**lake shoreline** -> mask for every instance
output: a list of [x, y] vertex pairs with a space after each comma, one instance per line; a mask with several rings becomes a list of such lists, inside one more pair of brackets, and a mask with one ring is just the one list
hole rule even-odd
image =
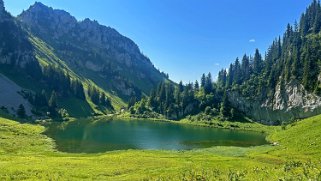
[[255, 122], [249, 122], [245, 123], [241, 122], [221, 121], [214, 119], [210, 121], [203, 120], [197, 121], [191, 121], [187, 119], [182, 119], [177, 121], [175, 120], [171, 120], [163, 118], [144, 118], [134, 117], [127, 115], [114, 115], [110, 116], [101, 116], [89, 118], [88, 119], [100, 120], [104, 119], [109, 120], [121, 120], [125, 121], [138, 120], [148, 121], [159, 122], [167, 122], [175, 124], [179, 124], [196, 126], [205, 127], [216, 128], [234, 130], [240, 130], [247, 131], [260, 132], [268, 135], [269, 134], [273, 132], [281, 130], [281, 126], [271, 126], [265, 125]]

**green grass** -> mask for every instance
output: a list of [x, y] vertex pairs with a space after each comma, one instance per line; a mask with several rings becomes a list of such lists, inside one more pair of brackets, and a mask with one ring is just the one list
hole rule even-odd
[[102, 154], [74, 154], [62, 153], [54, 150], [54, 141], [41, 134], [46, 130], [43, 126], [35, 125], [22, 124], [0, 117], [0, 180], [114, 180], [310, 180], [321, 180], [321, 116], [316, 116], [288, 126], [284, 130], [271, 128], [272, 131], [267, 131], [268, 135], [268, 140], [272, 142], [278, 142], [279, 146], [264, 146], [244, 148], [232, 147], [217, 147], [187, 151], [144, 151], [134, 150], [109, 152]]

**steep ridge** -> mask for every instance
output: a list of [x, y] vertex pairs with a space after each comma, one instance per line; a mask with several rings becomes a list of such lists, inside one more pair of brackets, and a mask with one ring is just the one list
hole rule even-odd
[[56, 10], [37, 2], [17, 17], [28, 29], [33, 34], [52, 46], [54, 51], [62, 60], [66, 62], [69, 67], [77, 73], [92, 80], [106, 91], [114, 92], [118, 96], [126, 100], [133, 96], [140, 98], [142, 94], [149, 94], [151, 89], [156, 86], [159, 82], [166, 80], [166, 76], [158, 71], [147, 57], [143, 55], [136, 44], [128, 38], [120, 34], [115, 29], [101, 25], [96, 21], [86, 19], [82, 21], [78, 21], [67, 12], [60, 10]]
[[[42, 40], [25, 30], [15, 18], [5, 11], [3, 1], [0, 1], [0, 8], [0, 73], [9, 79], [15, 90], [10, 90], [15, 97], [19, 97], [19, 99], [14, 99], [21, 102], [14, 102], [15, 105], [24, 104], [28, 114], [31, 108], [32, 115], [39, 116], [47, 116], [56, 118], [68, 115], [76, 117], [85, 117], [100, 114], [106, 114], [112, 112], [116, 109], [125, 106], [124, 102], [116, 96], [104, 90], [98, 86], [92, 81], [76, 73], [63, 61], [53, 52], [53, 48]], [[23, 93], [19, 93], [25, 100], [15, 94], [18, 90], [23, 89]], [[12, 103], [3, 106], [9, 109]], [[32, 106], [26, 104], [26, 99]], [[10, 113], [13, 113], [10, 109]]]

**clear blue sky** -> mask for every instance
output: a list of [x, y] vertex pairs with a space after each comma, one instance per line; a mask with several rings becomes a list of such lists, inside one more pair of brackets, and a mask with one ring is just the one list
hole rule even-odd
[[[184, 82], [193, 81], [200, 78], [201, 73], [212, 72], [214, 77], [220, 69], [225, 68], [237, 57], [242, 57], [244, 53], [253, 54], [255, 48], [259, 48], [263, 54], [274, 38], [284, 33], [287, 23], [292, 23], [300, 17], [312, 0], [202, 0], [39, 0], [40, 2], [57, 9], [63, 9], [69, 12], [79, 20], [86, 18], [95, 19], [100, 23], [114, 28], [124, 35], [135, 41], [139, 46], [142, 52], [150, 58], [157, 68], [165, 72], [169, 73], [171, 79], [175, 81], [183, 80]], [[34, 0], [4, 0], [8, 11], [15, 15], [19, 14], [23, 9], [27, 9], [30, 5], [34, 3]]]

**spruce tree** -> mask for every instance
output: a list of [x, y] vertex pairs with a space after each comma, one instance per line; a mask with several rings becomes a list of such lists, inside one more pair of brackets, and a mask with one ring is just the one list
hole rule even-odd
[[195, 91], [199, 91], [199, 87], [200, 89], [198, 81], [196, 79], [194, 86]]
[[249, 57], [245, 54], [242, 59], [241, 71], [242, 73], [242, 81], [245, 81], [249, 79], [250, 77], [250, 66]]
[[220, 106], [220, 113], [221, 117], [229, 117], [230, 111], [228, 104], [228, 100], [226, 91], [224, 91], [224, 95]]
[[227, 73], [225, 69], [223, 69], [219, 72], [218, 79], [218, 85], [222, 88], [224, 88], [226, 85], [227, 77]]
[[233, 74], [234, 72], [233, 79], [233, 83], [238, 85], [241, 84], [241, 68], [240, 63], [238, 58], [237, 58], [234, 64], [234, 70]]
[[20, 104], [17, 110], [17, 114], [19, 118], [23, 119], [26, 118], [26, 114], [25, 107], [24, 108], [23, 104]]
[[258, 49], [256, 49], [253, 61], [253, 70], [256, 75], [260, 74], [262, 70], [263, 66], [263, 62], [261, 54], [260, 54]]
[[179, 91], [182, 92], [183, 92], [184, 88], [183, 83], [184, 82], [180, 81], [178, 87]]
[[206, 83], [206, 78], [205, 74], [202, 74], [201, 81], [201, 88], [205, 88], [204, 87]]
[[233, 64], [230, 64], [230, 66], [228, 72], [227, 83], [227, 87], [228, 87], [232, 86], [234, 78], [234, 68]]
[[209, 72], [205, 79], [204, 91], [206, 95], [207, 94], [208, 94], [212, 92], [213, 90], [213, 84], [211, 72], [210, 74]]

